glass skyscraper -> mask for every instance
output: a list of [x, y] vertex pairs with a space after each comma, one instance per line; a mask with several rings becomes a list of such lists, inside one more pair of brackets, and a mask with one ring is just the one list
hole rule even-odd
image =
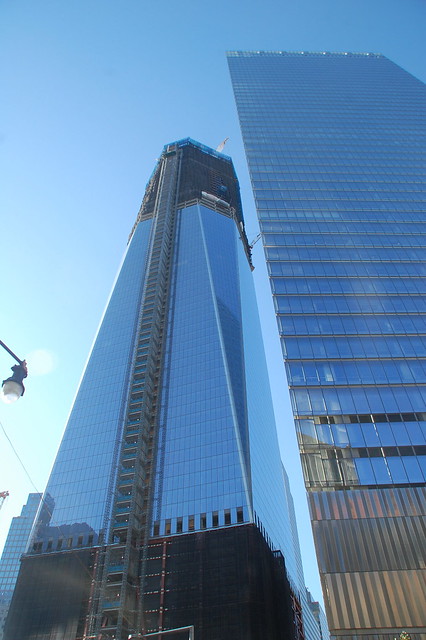
[[267, 261], [299, 444], [329, 625], [331, 633], [340, 639], [392, 640], [405, 628], [413, 639], [426, 638], [425, 535], [426, 425], [426, 195], [424, 180], [426, 153], [426, 86], [380, 54], [260, 52], [229, 52], [228, 60], [255, 197]]
[[38, 513], [38, 520], [40, 524], [48, 522], [49, 518], [49, 499], [47, 495], [42, 509], [39, 509], [42, 496], [40, 493], [30, 493], [28, 497], [27, 502], [22, 508], [21, 514], [13, 518], [11, 524], [0, 561], [0, 640], [3, 640], [3, 627], [12, 597], [20, 566], [20, 557], [26, 550], [32, 529]]
[[45, 493], [53, 500], [49, 521], [35, 528], [29, 549], [25, 555], [6, 627], [6, 640], [88, 640], [163, 637], [179, 640], [194, 632], [197, 639], [251, 640], [293, 638], [315, 640], [309, 607], [303, 610], [306, 597], [287, 481], [282, 469], [252, 281], [250, 248], [245, 234], [238, 184], [230, 158], [189, 139], [166, 145], [149, 182], [114, 289], [106, 308]]

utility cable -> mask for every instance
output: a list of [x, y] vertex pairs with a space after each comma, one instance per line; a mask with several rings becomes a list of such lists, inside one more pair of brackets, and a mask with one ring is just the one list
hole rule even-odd
[[[35, 491], [43, 496], [41, 499], [48, 514], [50, 518], [53, 516], [52, 512], [44, 499], [44, 492], [39, 491], [31, 477], [28, 471], [18, 453], [6, 431], [2, 422], [0, 420], [0, 425], [3, 432], [21, 466]], [[66, 550], [71, 552], [76, 558], [79, 562], [84, 570], [90, 578], [90, 580], [93, 580], [93, 576], [87, 567], [82, 561], [75, 549], [70, 548], [72, 549]], [[66, 537], [61, 529], [60, 525], [56, 525], [59, 532], [64, 538]]]
[[0, 420], [0, 425], [4, 434], [12, 449], [21, 466], [30, 482], [30, 483], [37, 493], [41, 493], [36, 486], [23, 462], [14, 446], [3, 425], [1, 421]]

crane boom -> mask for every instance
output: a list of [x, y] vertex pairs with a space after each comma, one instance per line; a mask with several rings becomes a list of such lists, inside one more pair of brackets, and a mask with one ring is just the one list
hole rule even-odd
[[0, 510], [3, 504], [5, 499], [9, 496], [9, 492], [7, 491], [4, 491], [0, 492]]

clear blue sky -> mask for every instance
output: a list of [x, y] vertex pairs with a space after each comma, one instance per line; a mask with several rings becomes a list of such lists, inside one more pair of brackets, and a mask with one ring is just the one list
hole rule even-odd
[[[309, 51], [365, 51], [382, 53], [416, 76], [426, 81], [426, 3], [422, 0], [218, 0], [212, 3], [193, 0], [152, 2], [133, 0], [0, 0], [0, 184], [2, 292], [0, 314], [0, 336], [21, 358], [28, 357], [32, 373], [27, 382], [27, 393], [16, 405], [0, 407], [0, 419], [36, 488], [43, 490], [58, 446], [77, 385], [155, 160], [166, 142], [189, 136], [215, 148], [227, 136], [231, 138], [224, 151], [233, 157], [241, 182], [248, 237], [257, 235], [257, 225], [225, 57], [226, 49]], [[297, 509], [306, 580], [315, 597], [321, 597], [295, 437], [260, 242], [254, 250], [255, 275], [262, 308], [283, 459], [289, 473]], [[29, 492], [35, 490], [0, 429], [0, 489], [11, 492], [0, 514], [0, 549], [6, 536], [11, 517], [18, 514]], [[5, 352], [0, 353], [0, 379], [7, 377], [12, 361]]]

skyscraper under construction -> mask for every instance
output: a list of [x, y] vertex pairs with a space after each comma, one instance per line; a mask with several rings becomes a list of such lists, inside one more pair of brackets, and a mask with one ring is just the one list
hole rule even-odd
[[46, 490], [52, 503], [50, 521], [35, 529], [28, 553], [24, 556], [6, 628], [6, 640], [60, 640], [117, 639], [152, 637], [245, 640], [316, 637], [310, 630], [309, 609], [303, 610], [305, 594], [286, 483], [281, 464], [252, 281], [250, 248], [245, 234], [238, 184], [230, 158], [189, 139], [166, 145], [149, 182], [120, 271], [95, 341]]

